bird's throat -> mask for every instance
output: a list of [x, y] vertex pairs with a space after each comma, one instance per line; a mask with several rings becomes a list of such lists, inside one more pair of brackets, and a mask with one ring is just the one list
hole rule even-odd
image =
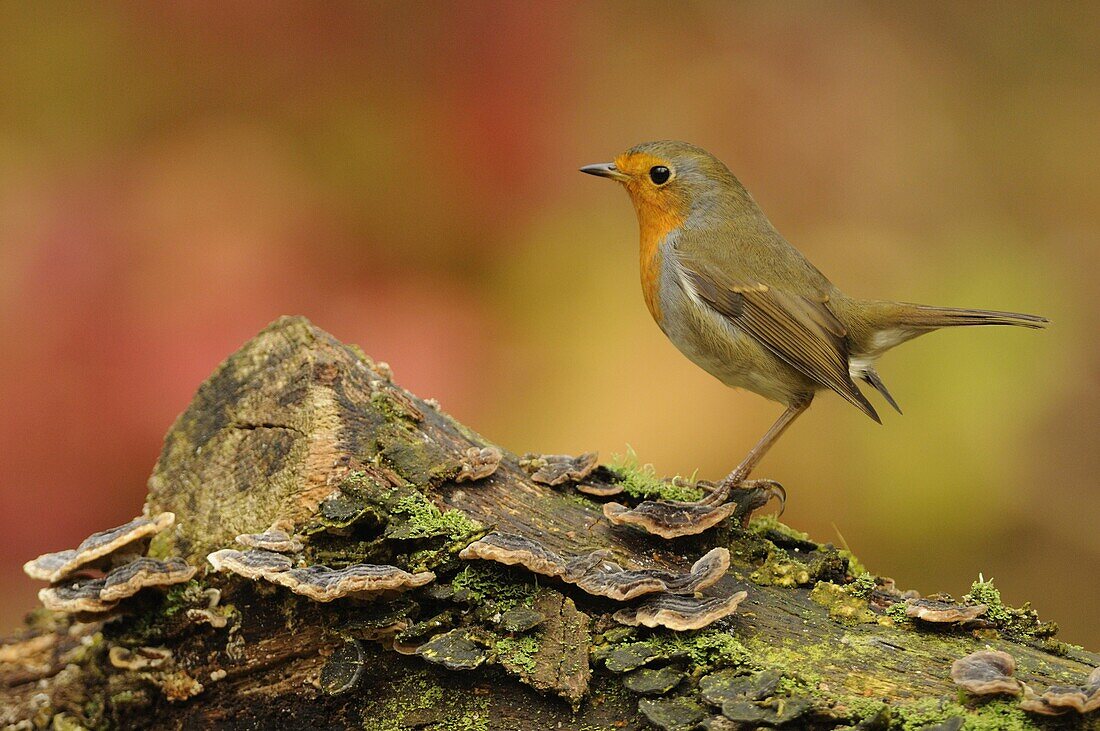
[[684, 218], [677, 213], [653, 206], [644, 206], [638, 205], [637, 210], [640, 228], [640, 269], [642, 289], [646, 304], [653, 318], [661, 325], [663, 315], [660, 300], [660, 288], [663, 259], [661, 245], [671, 233], [682, 225]]

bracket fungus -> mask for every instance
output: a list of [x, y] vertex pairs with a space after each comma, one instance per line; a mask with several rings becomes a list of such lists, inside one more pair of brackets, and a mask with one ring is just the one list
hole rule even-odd
[[385, 591], [401, 591], [425, 585], [435, 579], [435, 574], [429, 571], [410, 573], [393, 566], [368, 564], [355, 564], [339, 569], [335, 569], [322, 565], [297, 568], [275, 575], [270, 580], [291, 590], [319, 602], [326, 602], [345, 597], [369, 598]]
[[578, 492], [595, 497], [611, 497], [620, 494], [625, 491], [621, 483], [598, 484], [582, 483], [576, 486]]
[[117, 607], [117, 602], [103, 600], [100, 595], [105, 583], [105, 578], [80, 580], [67, 585], [59, 585], [41, 589], [38, 594], [38, 598], [46, 609], [73, 614], [100, 614], [109, 612]]
[[223, 549], [207, 555], [207, 559], [216, 572], [230, 572], [252, 580], [267, 579], [272, 575], [286, 571], [294, 567], [291, 559], [281, 554], [261, 549], [251, 549], [244, 551], [233, 549]]
[[682, 596], [671, 594], [658, 594], [650, 596], [638, 605], [620, 610], [613, 615], [613, 619], [622, 624], [633, 626], [641, 625], [652, 628], [660, 626], [676, 631], [684, 631], [700, 629], [734, 613], [739, 604], [747, 597], [747, 591], [740, 591], [726, 597], [716, 596], [700, 597]]
[[1016, 667], [1015, 659], [1007, 653], [1000, 651], [979, 651], [954, 661], [951, 670], [951, 676], [954, 682], [968, 692], [975, 695], [986, 695], [1001, 694], [1020, 695], [1023, 687], [1021, 682], [1013, 677]]
[[[102, 616], [115, 610], [120, 602], [149, 587], [164, 587], [189, 581], [197, 570], [182, 559], [173, 557], [165, 560], [150, 558], [143, 555], [152, 537], [174, 523], [174, 513], [164, 512], [154, 517], [139, 517], [121, 526], [91, 535], [75, 549], [42, 555], [24, 565], [24, 571], [33, 578], [49, 581], [53, 585], [39, 591], [38, 597], [46, 609], [80, 615]], [[107, 570], [101, 578], [92, 578], [87, 575], [97, 569]]]
[[588, 452], [575, 457], [568, 455], [538, 455], [531, 453], [524, 455], [519, 465], [531, 476], [532, 481], [552, 486], [556, 486], [571, 482], [580, 482], [590, 475], [596, 468], [598, 464], [598, 454], [594, 452]]
[[1026, 711], [1043, 715], [1060, 715], [1072, 710], [1082, 714], [1100, 711], [1100, 666], [1092, 672], [1083, 686], [1050, 686], [1040, 695], [1025, 686], [1024, 691], [1025, 698], [1020, 702], [1020, 708]]
[[454, 479], [455, 482], [476, 481], [486, 478], [495, 473], [503, 457], [502, 451], [495, 447], [487, 447], [481, 448], [471, 447], [465, 450], [461, 463], [461, 469]]
[[291, 527], [280, 522], [276, 522], [263, 533], [236, 535], [236, 542], [249, 548], [259, 549], [282, 553], [297, 553], [302, 551], [304, 547], [301, 541], [287, 529]]
[[140, 516], [120, 526], [93, 534], [80, 543], [77, 548], [44, 554], [24, 564], [24, 572], [33, 579], [56, 583], [80, 571], [96, 568], [111, 567], [124, 559], [114, 554], [123, 554], [128, 557], [144, 554], [149, 540], [155, 535], [173, 524], [175, 516], [170, 512], [164, 512], [152, 517]]
[[193, 577], [197, 569], [179, 558], [162, 560], [145, 557], [139, 557], [129, 563], [114, 569], [100, 579], [79, 579], [69, 584], [52, 586], [39, 591], [39, 598], [47, 609], [79, 614], [96, 614], [108, 612], [116, 608], [119, 602], [136, 594], [145, 588], [164, 587], [186, 582]]
[[242, 552], [235, 549], [223, 549], [209, 554], [207, 558], [216, 571], [233, 573], [253, 580], [260, 579], [279, 585], [319, 602], [327, 602], [346, 597], [372, 598], [385, 591], [402, 590], [419, 587], [434, 580], [436, 575], [431, 572], [410, 573], [391, 565], [353, 564], [337, 570], [320, 564], [294, 569], [291, 559], [280, 554], [260, 549], [251, 549]]
[[701, 533], [734, 516], [739, 516], [743, 524], [753, 512], [763, 507], [773, 498], [780, 501], [781, 506], [785, 504], [786, 492], [779, 483], [769, 480], [751, 480], [734, 490], [720, 486], [696, 502], [645, 501], [632, 508], [616, 502], [606, 503], [603, 508], [604, 515], [612, 524], [630, 526], [640, 529], [647, 533], [668, 539]]
[[965, 624], [978, 621], [989, 610], [986, 604], [962, 605], [936, 599], [911, 598], [907, 600], [905, 613], [907, 617], [920, 620], [927, 623], [948, 624]]
[[113, 570], [104, 577], [104, 585], [100, 593], [100, 598], [105, 601], [115, 601], [128, 598], [144, 588], [169, 586], [185, 582], [191, 579], [198, 569], [188, 564], [182, 558], [172, 558], [161, 560], [148, 557], [142, 557]]
[[471, 544], [460, 552], [460, 558], [491, 560], [507, 565], [521, 565], [535, 573], [558, 578], [564, 582], [575, 585], [587, 593], [620, 601], [625, 601], [650, 593], [692, 594], [713, 585], [725, 574], [729, 567], [730, 557], [728, 549], [716, 547], [696, 561], [689, 572], [680, 574], [665, 571], [642, 569], [628, 570], [611, 561], [609, 551], [599, 550], [567, 560], [532, 539], [514, 534], [494, 532]]
[[722, 704], [722, 714], [725, 718], [738, 724], [746, 724], [753, 728], [760, 726], [782, 726], [799, 718], [811, 710], [812, 704], [808, 699], [796, 698], [773, 697], [763, 701], [733, 700]]

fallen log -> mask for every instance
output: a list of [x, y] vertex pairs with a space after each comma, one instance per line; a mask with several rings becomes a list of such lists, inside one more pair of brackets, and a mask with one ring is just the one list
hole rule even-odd
[[[8, 728], [331, 728], [467, 730], [701, 728], [1100, 728], [1087, 682], [1100, 656], [1060, 642], [1031, 609], [1006, 607], [991, 584], [978, 582], [967, 597], [919, 597], [863, 570], [852, 555], [792, 530], [768, 515], [749, 519], [775, 493], [743, 491], [727, 520], [702, 535], [666, 540], [604, 518], [604, 501], [689, 500], [704, 496], [708, 485], [659, 480], [636, 468], [598, 466], [596, 458], [510, 454], [394, 383], [389, 369], [297, 317], [274, 322], [218, 368], [169, 432], [151, 479], [144, 519], [68, 553], [40, 558], [31, 570], [54, 585], [45, 595], [70, 611], [36, 610], [20, 631], [0, 644], [0, 724]], [[994, 672], [1015, 675], [953, 681], [952, 664], [985, 649], [1001, 652]], [[1076, 686], [1076, 692], [1041, 694], [1053, 686]], [[958, 666], [988, 672], [980, 661]]]

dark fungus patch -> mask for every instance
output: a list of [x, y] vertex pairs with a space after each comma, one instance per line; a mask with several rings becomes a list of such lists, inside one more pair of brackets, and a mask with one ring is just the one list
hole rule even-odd
[[322, 691], [327, 695], [336, 696], [349, 692], [355, 688], [362, 676], [365, 662], [365, 655], [362, 645], [356, 639], [349, 639], [338, 646], [322, 668], [319, 680]]

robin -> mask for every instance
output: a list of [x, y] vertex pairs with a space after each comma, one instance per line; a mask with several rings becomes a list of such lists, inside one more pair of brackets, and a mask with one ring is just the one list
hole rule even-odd
[[614, 162], [581, 167], [582, 172], [623, 183], [634, 205], [639, 220], [641, 280], [644, 299], [655, 322], [684, 355], [728, 386], [747, 389], [786, 406], [786, 410], [708, 499], [711, 504], [745, 482], [755, 466], [821, 389], [831, 389], [880, 424], [880, 416], [855, 383], [863, 380], [900, 413], [899, 407], [875, 369], [876, 360], [888, 349], [943, 326], [1010, 325], [1041, 329], [1046, 318], [1018, 313], [926, 306], [899, 302], [857, 299], [844, 294], [778, 233], [745, 188], [720, 160], [697, 146], [675, 140], [641, 143], [618, 156]]

